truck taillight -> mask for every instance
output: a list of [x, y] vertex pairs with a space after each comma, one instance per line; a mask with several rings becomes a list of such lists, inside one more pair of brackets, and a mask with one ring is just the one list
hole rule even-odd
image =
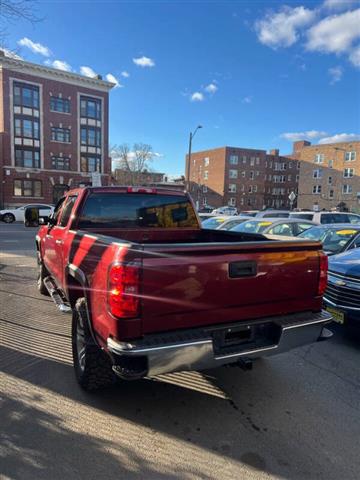
[[324, 253], [320, 253], [319, 256], [319, 265], [320, 269], [319, 278], [318, 291], [318, 295], [322, 296], [325, 292], [326, 286], [327, 286], [328, 268], [328, 258]]
[[120, 264], [114, 265], [109, 269], [108, 292], [108, 304], [111, 314], [119, 318], [133, 318], [138, 316], [140, 303], [139, 298], [139, 265], [134, 263], [127, 264]]

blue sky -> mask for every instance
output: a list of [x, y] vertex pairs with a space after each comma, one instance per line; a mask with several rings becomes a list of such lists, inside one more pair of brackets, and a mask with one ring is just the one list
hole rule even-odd
[[187, 150], [189, 131], [201, 123], [203, 127], [194, 138], [193, 151], [226, 145], [265, 149], [280, 148], [281, 153], [290, 153], [292, 139], [309, 138], [313, 143], [346, 139], [360, 139], [360, 28], [360, 1], [337, 0], [288, 2], [268, 1], [150, 1], [78, 1], [38, 2], [38, 13], [44, 20], [33, 25], [23, 21], [9, 26], [6, 47], [14, 50], [26, 60], [39, 63], [59, 61], [56, 66], [79, 72], [81, 67], [90, 67], [82, 72], [113, 75], [121, 85], [110, 93], [110, 144], [141, 142], [150, 143], [159, 155], [152, 164], [153, 169], [172, 174], [184, 173], [184, 156]]

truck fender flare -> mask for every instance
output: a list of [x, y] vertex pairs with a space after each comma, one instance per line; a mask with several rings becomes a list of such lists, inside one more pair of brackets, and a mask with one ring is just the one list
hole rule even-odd
[[[89, 291], [90, 293], [90, 288], [86, 277], [83, 271], [79, 268], [73, 264], [68, 264], [65, 268], [65, 272], [66, 278], [71, 277], [75, 279], [81, 286], [83, 290], [86, 301], [87, 316], [86, 321], [93, 340], [96, 345], [99, 345], [93, 328], [91, 317], [91, 309], [90, 296]], [[70, 300], [69, 290], [69, 286], [67, 284], [67, 296]]]

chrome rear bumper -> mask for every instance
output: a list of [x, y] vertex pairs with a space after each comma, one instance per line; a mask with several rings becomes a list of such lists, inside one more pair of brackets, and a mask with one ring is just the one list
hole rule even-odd
[[[161, 335], [153, 335], [141, 340], [126, 342], [120, 342], [108, 337], [107, 346], [114, 363], [114, 371], [121, 377], [127, 379], [133, 379], [184, 370], [201, 370], [214, 368], [226, 364], [237, 362], [243, 359], [251, 359], [286, 352], [292, 349], [324, 339], [326, 335], [322, 335], [323, 327], [331, 321], [332, 317], [327, 311], [315, 313], [309, 312], [265, 319], [261, 319], [260, 325], [272, 324], [278, 331], [278, 337], [275, 342], [261, 347], [257, 347], [247, 341], [236, 345], [224, 352], [216, 351], [213, 333], [216, 329], [226, 329], [227, 325], [201, 330], [186, 331], [184, 335], [182, 331]], [[254, 321], [240, 325], [251, 328]], [[179, 337], [174, 341], [175, 336]], [[200, 334], [206, 332], [204, 336]]]

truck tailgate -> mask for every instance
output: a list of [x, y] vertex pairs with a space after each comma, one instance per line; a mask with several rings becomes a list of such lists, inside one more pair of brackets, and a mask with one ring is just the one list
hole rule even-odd
[[175, 329], [240, 321], [268, 316], [301, 311], [319, 311], [321, 307], [321, 299], [317, 294], [319, 275], [319, 253], [320, 247], [318, 243], [290, 242], [253, 242], [234, 244], [211, 245], [207, 244], [165, 245], [146, 245], [144, 250], [142, 284], [142, 310], [143, 332], [170, 331]]

